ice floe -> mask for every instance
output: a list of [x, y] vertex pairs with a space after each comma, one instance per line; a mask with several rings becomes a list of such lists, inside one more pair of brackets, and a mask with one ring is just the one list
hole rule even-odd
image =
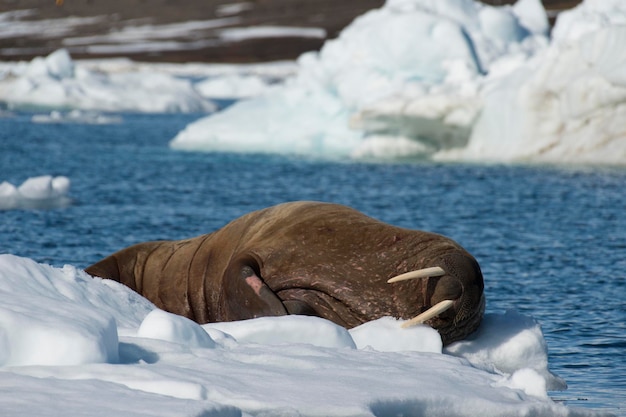
[[0, 182], [0, 210], [29, 209], [47, 209], [65, 207], [71, 204], [71, 200], [68, 195], [70, 187], [70, 179], [64, 176], [58, 176], [44, 175], [29, 178], [17, 187], [6, 181]]
[[200, 325], [187, 319], [156, 309], [150, 302], [119, 283], [91, 277], [75, 266], [53, 267], [9, 254], [0, 256], [0, 388], [0, 408], [6, 417], [34, 415], [46, 414], [71, 411], [77, 415], [223, 416], [254, 415], [360, 416], [415, 415], [428, 409], [428, 416], [522, 415], [589, 416], [600, 414], [551, 401], [545, 390], [564, 388], [562, 381], [549, 372], [545, 343], [539, 325], [531, 318], [517, 313], [487, 314], [483, 326], [470, 339], [451, 345], [443, 353], [438, 333], [425, 326], [399, 330], [400, 322], [388, 317], [348, 331], [320, 318], [295, 316], [269, 317], [237, 322]]

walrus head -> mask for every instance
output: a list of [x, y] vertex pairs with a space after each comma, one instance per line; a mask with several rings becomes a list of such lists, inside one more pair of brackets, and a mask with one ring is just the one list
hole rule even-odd
[[425, 299], [430, 307], [415, 317], [405, 322], [402, 327], [406, 328], [416, 324], [427, 323], [439, 331], [445, 344], [464, 338], [467, 334], [467, 329], [477, 328], [483, 316], [485, 307], [484, 286], [479, 264], [472, 258], [462, 253], [450, 253], [440, 259], [436, 266], [405, 273], [390, 279], [386, 282], [392, 284], [398, 282], [419, 279], [430, 279], [425, 290]]
[[436, 234], [397, 227], [381, 222], [345, 206], [314, 202], [296, 202], [283, 204], [248, 214], [212, 233], [185, 240], [140, 243], [120, 251], [85, 269], [90, 274], [119, 281], [143, 295], [162, 309], [188, 317], [201, 323], [290, 314], [315, 315], [349, 328], [386, 316], [408, 320], [407, 325], [423, 321], [438, 330], [445, 344], [464, 338], [478, 327], [484, 311], [483, 278], [477, 261], [455, 241]]

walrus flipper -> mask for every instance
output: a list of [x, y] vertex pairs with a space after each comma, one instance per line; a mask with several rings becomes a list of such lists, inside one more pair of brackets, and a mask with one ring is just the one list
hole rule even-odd
[[279, 297], [272, 291], [252, 267], [248, 265], [242, 265], [238, 263], [230, 267], [227, 273], [227, 277], [224, 281], [224, 304], [226, 308], [229, 320], [239, 320], [267, 316], [280, 316], [289, 314]]

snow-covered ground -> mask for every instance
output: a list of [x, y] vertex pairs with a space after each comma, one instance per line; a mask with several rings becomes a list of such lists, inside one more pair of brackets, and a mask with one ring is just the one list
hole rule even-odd
[[[626, 48], [626, 3], [618, 0], [586, 0], [574, 9], [561, 13], [551, 34], [545, 11], [539, 0], [521, 0], [512, 6], [494, 7], [470, 0], [388, 0], [383, 7], [360, 16], [335, 39], [327, 41], [320, 51], [302, 54], [295, 67], [281, 63], [252, 66], [141, 64], [125, 60], [73, 62], [64, 49], [28, 63], [0, 63], [0, 100], [10, 109], [79, 109], [96, 111], [211, 112], [216, 108], [211, 99], [244, 99], [234, 105], [188, 125], [171, 142], [172, 148], [189, 150], [249, 152], [295, 154], [327, 158], [427, 158], [450, 161], [507, 161], [608, 164], [626, 164]], [[262, 31], [224, 32], [225, 36], [267, 36], [267, 26]]]
[[539, 325], [531, 318], [514, 312], [487, 315], [478, 332], [468, 340], [451, 345], [443, 351], [438, 333], [425, 325], [402, 330], [398, 321], [387, 317], [348, 331], [320, 318], [300, 316], [265, 318], [239, 322], [199, 325], [187, 319], [158, 310], [150, 302], [120, 284], [91, 277], [71, 265], [57, 268], [12, 255], [0, 255], [0, 408], [4, 417], [35, 415], [145, 416], [237, 416], [241, 415], [364, 416], [413, 415], [444, 416], [575, 416], [596, 415], [593, 411], [569, 408], [550, 399], [545, 391], [565, 388], [562, 380], [548, 371], [546, 347]]

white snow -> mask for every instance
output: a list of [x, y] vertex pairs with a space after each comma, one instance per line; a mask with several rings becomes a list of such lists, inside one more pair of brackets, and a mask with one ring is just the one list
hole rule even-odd
[[60, 176], [42, 175], [44, 176], [32, 177], [27, 179], [18, 187], [6, 181], [0, 182], [0, 210], [29, 209], [48, 209], [68, 206], [72, 202], [68, 196], [70, 185], [70, 179], [64, 176]]
[[[61, 37], [70, 35], [79, 26], [96, 24], [106, 22], [107, 16], [79, 17], [70, 17], [55, 19], [49, 19], [37, 20], [36, 25], [31, 21], [21, 19], [38, 14], [35, 9], [23, 9], [0, 13], [0, 39], [9, 39], [29, 36], [40, 37]], [[7, 54], [11, 52], [11, 48], [3, 48], [3, 54]]]
[[113, 31], [104, 35], [100, 35], [77, 37], [71, 37], [64, 39], [63, 43], [65, 46], [88, 45], [94, 44], [98, 45], [102, 43], [109, 44], [133, 44], [137, 43], [148, 44], [155, 40], [168, 40], [187, 35], [191, 32], [202, 30], [218, 28], [235, 24], [241, 21], [237, 18], [225, 18], [199, 21], [187, 21], [179, 23], [174, 23], [158, 25], [149, 24], [143, 25], [125, 27], [117, 31]]
[[624, 113], [626, 69], [624, 58], [626, 3], [616, 0], [586, 0], [576, 8], [560, 15], [551, 41], [546, 13], [538, 0], [520, 0], [513, 6], [493, 7], [469, 0], [388, 0], [381, 9], [371, 11], [358, 18], [335, 39], [326, 42], [320, 53], [309, 53], [299, 57], [299, 74], [282, 88], [190, 124], [170, 142], [173, 148], [191, 150], [253, 152], [274, 152], [336, 158], [372, 158], [427, 157], [442, 160], [514, 161], [625, 164], [626, 160], [626, 118]]
[[513, 312], [486, 315], [484, 324], [470, 340], [453, 344], [442, 353], [439, 334], [425, 326], [400, 330], [400, 322], [386, 317], [348, 331], [320, 318], [295, 316], [271, 317], [238, 322], [198, 325], [190, 320], [155, 309], [151, 303], [117, 282], [91, 277], [69, 264], [59, 269], [9, 254], [0, 255], [0, 395], [0, 408], [6, 417], [29, 415], [48, 416], [63, 414], [103, 416], [224, 416], [273, 415], [342, 416], [426, 415], [433, 416], [524, 416], [595, 416], [594, 411], [570, 408], [547, 397], [546, 389], [564, 388], [562, 381], [548, 371], [546, 348], [540, 328], [532, 318]]
[[323, 39], [327, 36], [325, 29], [321, 28], [295, 27], [287, 26], [248, 26], [250, 27], [230, 28], [219, 30], [219, 36], [223, 41], [234, 42], [238, 42], [251, 39], [262, 38], [300, 37], [305, 38], [318, 38]]
[[254, 4], [250, 2], [240, 2], [234, 3], [222, 4], [217, 6], [215, 12], [217, 16], [227, 16], [239, 14], [245, 11], [250, 10], [254, 8]]

